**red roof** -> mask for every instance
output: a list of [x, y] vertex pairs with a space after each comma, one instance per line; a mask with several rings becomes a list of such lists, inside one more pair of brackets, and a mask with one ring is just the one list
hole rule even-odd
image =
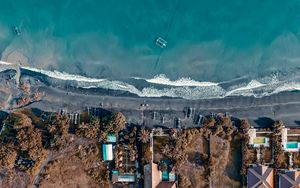
[[176, 186], [175, 182], [160, 182], [156, 188], [176, 188]]

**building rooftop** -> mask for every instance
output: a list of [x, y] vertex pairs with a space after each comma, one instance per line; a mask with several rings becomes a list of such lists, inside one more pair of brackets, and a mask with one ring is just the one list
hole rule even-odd
[[296, 188], [300, 187], [300, 171], [287, 171], [289, 172], [282, 173], [280, 174], [279, 179], [279, 188]]
[[298, 152], [300, 148], [300, 142], [294, 141], [289, 141], [290, 138], [289, 137], [290, 135], [297, 136], [296, 134], [289, 134], [289, 129], [287, 128], [285, 128], [281, 130], [281, 140], [282, 146], [285, 151], [292, 152]]
[[123, 175], [119, 175], [118, 178], [118, 182], [135, 182], [135, 175], [131, 173], [124, 173]]
[[113, 134], [108, 134], [106, 142], [111, 143], [116, 143], [117, 139], [115, 135]]
[[248, 169], [247, 178], [247, 187], [250, 188], [274, 188], [274, 171], [273, 169], [263, 165], [260, 165], [255, 167], [251, 167]]
[[269, 145], [269, 138], [265, 136], [258, 136], [257, 133], [267, 134], [270, 132], [258, 132], [256, 129], [252, 128], [250, 129], [249, 129], [248, 133], [250, 138], [249, 140], [249, 144], [255, 146], [253, 147], [258, 147], [263, 146], [268, 147]]
[[174, 170], [170, 171], [166, 170], [163, 172], [162, 172], [158, 169], [158, 165], [154, 163], [150, 163], [150, 164], [144, 166], [144, 187], [147, 188], [176, 188], [176, 184], [175, 179], [176, 181], [176, 176]]
[[144, 187], [147, 188], [156, 188], [159, 183], [160, 183], [162, 179], [162, 175], [161, 171], [158, 170], [158, 165], [154, 163], [150, 163], [150, 164], [144, 166]]
[[104, 161], [109, 161], [113, 160], [113, 148], [112, 144], [103, 144], [102, 147], [102, 157]]
[[160, 182], [157, 186], [156, 188], [176, 188], [176, 183], [174, 182]]

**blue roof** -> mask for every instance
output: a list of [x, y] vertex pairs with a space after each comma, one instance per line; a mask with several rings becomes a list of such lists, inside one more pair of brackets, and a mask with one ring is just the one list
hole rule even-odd
[[118, 181], [121, 182], [135, 182], [135, 175], [133, 174], [126, 174], [125, 172], [125, 174], [118, 176]]

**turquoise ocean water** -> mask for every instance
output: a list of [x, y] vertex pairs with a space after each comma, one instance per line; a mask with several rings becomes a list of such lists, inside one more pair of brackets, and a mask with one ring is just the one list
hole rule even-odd
[[[105, 1], [101, 0], [87, 0], [83, 1], [75, 0], [24, 0], [0, 0], [0, 49], [3, 58], [15, 49], [28, 56], [31, 66], [48, 70], [57, 70], [91, 77], [115, 79], [133, 77], [152, 78], [156, 75], [163, 74], [172, 80], [187, 77], [198, 81], [221, 82], [243, 77], [248, 77], [253, 79], [279, 73], [286, 75], [300, 67], [300, 46], [299, 42], [300, 32], [300, 1], [294, 0], [285, 1], [267, 0], [253, 0], [249, 1], [235, 0], [230, 1], [212, 0], [131, 0], [124, 1], [118, 0]], [[167, 46], [164, 50], [154, 44], [157, 37], [162, 37], [168, 41]], [[22, 32], [21, 36], [16, 36], [12, 29], [13, 26], [18, 26]]]

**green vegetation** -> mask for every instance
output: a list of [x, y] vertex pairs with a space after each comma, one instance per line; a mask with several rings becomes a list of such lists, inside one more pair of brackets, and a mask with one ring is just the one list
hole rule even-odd
[[[158, 164], [158, 169], [163, 173], [164, 179], [168, 179], [170, 169], [175, 170], [179, 186], [188, 188], [195, 187], [207, 187], [211, 185], [215, 187], [229, 186], [234, 187], [240, 187], [245, 184], [245, 179], [249, 165], [269, 163], [276, 169], [286, 169], [290, 167], [288, 161], [290, 153], [285, 153], [281, 144], [281, 132], [284, 126], [282, 121], [275, 121], [272, 132], [266, 137], [270, 138], [271, 147], [263, 147], [255, 148], [249, 145], [249, 135], [250, 123], [246, 120], [241, 120], [240, 125], [236, 126], [230, 117], [219, 114], [213, 117], [205, 117], [202, 128], [178, 129], [167, 129], [158, 128], [152, 129], [126, 124], [126, 117], [121, 113], [115, 113], [100, 117], [93, 117], [84, 112], [80, 116], [80, 123], [72, 126], [68, 116], [55, 113], [44, 113], [38, 114], [30, 109], [20, 109], [9, 114], [2, 123], [4, 127], [0, 139], [1, 144], [0, 151], [0, 168], [16, 169], [25, 173], [33, 180], [39, 172], [44, 179], [50, 174], [55, 174], [52, 169], [58, 169], [63, 165], [62, 158], [77, 161], [77, 167], [81, 167], [88, 177], [93, 180], [94, 185], [107, 187], [111, 187], [110, 176], [110, 170], [115, 169], [119, 174], [140, 172], [135, 167], [136, 160], [143, 166], [153, 161]], [[101, 160], [101, 146], [105, 143], [114, 144], [114, 161], [109, 165]], [[300, 158], [299, 153], [294, 153], [292, 157], [294, 161], [293, 168], [300, 168]], [[255, 138], [254, 143], [264, 143], [267, 139], [261, 134]], [[108, 135], [114, 136], [112, 140], [108, 140]], [[123, 187], [129, 184], [123, 183]], [[164, 161], [168, 161], [167, 165]]]
[[272, 138], [271, 143], [272, 148], [273, 146], [274, 154], [274, 168], [278, 169], [281, 168], [285, 168], [289, 167], [287, 165], [286, 157], [284, 153], [284, 151], [282, 147], [281, 140], [281, 132], [284, 126], [282, 121], [275, 121], [273, 128]]
[[[74, 135], [70, 131], [70, 119], [65, 115], [61, 115], [57, 113], [43, 113], [39, 116], [29, 109], [21, 109], [9, 114], [1, 124], [5, 126], [0, 137], [1, 146], [0, 149], [0, 168], [18, 169], [28, 174], [33, 182], [34, 176], [39, 172], [46, 159], [50, 161], [45, 172], [41, 177], [47, 177], [46, 173], [51, 171], [51, 167], [57, 168], [55, 156], [64, 155], [59, 153], [67, 151], [72, 152], [67, 155], [76, 157], [81, 160], [84, 165], [84, 169], [88, 176], [92, 178], [96, 185], [109, 187], [109, 172], [105, 163], [101, 162], [101, 154], [99, 148], [99, 141], [104, 141], [109, 133], [117, 134], [125, 128], [126, 121], [125, 116], [121, 113], [117, 113], [103, 117], [103, 119], [92, 117], [83, 118], [79, 125], [75, 126]], [[133, 152], [135, 147], [135, 134], [130, 137], [128, 147], [130, 159], [136, 160], [137, 156], [137, 151]], [[86, 143], [87, 141], [87, 146], [80, 145], [74, 148], [74, 139], [80, 140], [82, 138], [86, 139], [79, 142]]]

